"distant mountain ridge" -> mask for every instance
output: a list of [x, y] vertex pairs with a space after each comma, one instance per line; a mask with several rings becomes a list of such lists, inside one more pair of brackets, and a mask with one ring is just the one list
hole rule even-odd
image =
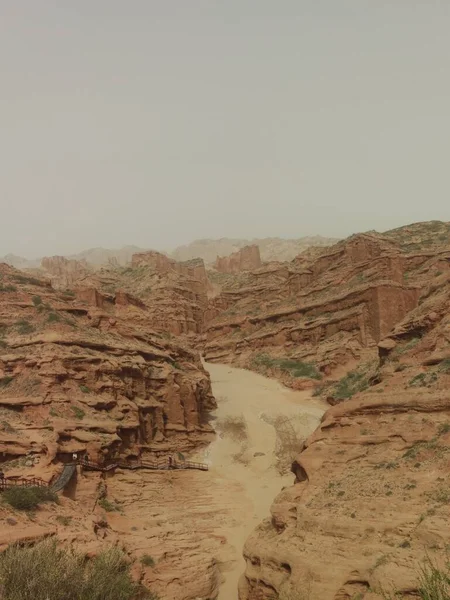
[[227, 238], [215, 239], [204, 239], [196, 240], [187, 245], [179, 246], [169, 255], [176, 260], [180, 261], [189, 260], [193, 258], [203, 258], [206, 264], [213, 264], [218, 256], [227, 256], [241, 249], [246, 246], [258, 245], [260, 249], [261, 258], [264, 262], [271, 261], [286, 261], [291, 260], [296, 256], [308, 248], [314, 246], [329, 246], [340, 240], [337, 238], [328, 238], [321, 236], [308, 236], [295, 239], [272, 238], [238, 239]]

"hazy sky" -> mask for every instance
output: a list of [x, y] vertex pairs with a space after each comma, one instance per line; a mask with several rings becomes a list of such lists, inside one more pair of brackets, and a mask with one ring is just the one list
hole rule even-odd
[[10, 252], [27, 256], [69, 253], [93, 246], [115, 247], [128, 244], [167, 249], [200, 237], [295, 237], [314, 234], [342, 236], [361, 230], [389, 228], [416, 221], [434, 219], [450, 220], [450, 0], [0, 0], [0, 193], [1, 215], [0, 255]]

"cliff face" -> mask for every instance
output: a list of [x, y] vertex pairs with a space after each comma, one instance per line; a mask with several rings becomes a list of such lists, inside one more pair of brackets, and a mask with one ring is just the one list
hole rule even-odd
[[[137, 305], [121, 293], [111, 299], [92, 289], [79, 291], [79, 299], [72, 293], [56, 293], [48, 282], [26, 276], [5, 265], [0, 265], [2, 280], [0, 299], [1, 345], [0, 364], [0, 404], [9, 426], [0, 433], [0, 446], [3, 464], [31, 452], [45, 455], [48, 462], [85, 449], [93, 456], [130, 458], [192, 448], [209, 440], [212, 430], [208, 423], [208, 411], [215, 406], [208, 377], [196, 353], [158, 335], [151, 327], [151, 317], [145, 305]], [[9, 433], [20, 430], [20, 435]]]
[[262, 264], [260, 254], [259, 248], [256, 244], [255, 245], [247, 246], [225, 257], [220, 257], [218, 256], [214, 265], [215, 269], [220, 273], [238, 273], [244, 271], [248, 271], [260, 268]]
[[87, 276], [91, 271], [91, 269], [86, 261], [80, 261], [66, 258], [62, 256], [55, 256], [51, 257], [46, 257], [41, 260], [41, 266], [46, 276], [50, 278], [54, 287], [58, 289], [65, 289], [73, 287], [79, 280]]
[[[418, 597], [418, 571], [426, 556], [439, 565], [443, 564], [450, 539], [446, 524], [450, 515], [448, 480], [448, 448], [450, 441], [450, 280], [450, 251], [442, 249], [403, 257], [403, 267], [421, 291], [414, 308], [395, 324], [386, 337], [387, 322], [381, 318], [374, 365], [355, 364], [355, 370], [343, 377], [334, 391], [340, 402], [325, 413], [321, 425], [307, 441], [292, 466], [295, 482], [275, 499], [268, 519], [257, 528], [247, 541], [244, 551], [247, 566], [240, 584], [240, 600], [256, 600], [289, 597], [291, 590], [308, 598], [326, 600], [360, 599], [382, 600], [382, 588], [387, 592], [394, 588], [406, 597]], [[396, 302], [384, 302], [385, 311], [396, 310]]]
[[246, 280], [227, 282], [219, 296], [209, 304], [215, 307], [220, 303], [227, 309], [216, 317], [211, 309], [211, 317], [206, 326], [205, 358], [210, 361], [227, 362], [272, 373], [279, 376], [287, 385], [298, 383], [287, 374], [270, 370], [270, 363], [285, 359], [300, 362], [313, 362], [321, 373], [330, 376], [337, 367], [362, 359], [364, 355], [376, 352], [376, 345], [408, 312], [415, 308], [425, 279], [415, 274], [430, 260], [427, 255], [404, 255], [396, 244], [378, 235], [364, 234], [350, 238], [318, 255], [300, 256], [290, 263], [271, 263], [246, 275]]

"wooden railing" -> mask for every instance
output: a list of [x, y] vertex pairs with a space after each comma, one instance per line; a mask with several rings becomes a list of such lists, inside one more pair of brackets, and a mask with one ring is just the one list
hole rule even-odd
[[43, 480], [39, 478], [34, 477], [32, 478], [4, 478], [0, 479], [0, 491], [4, 491], [8, 489], [19, 487], [48, 487], [48, 483]]
[[88, 470], [104, 472], [108, 472], [118, 468], [133, 470], [141, 469], [158, 470], [176, 470], [191, 469], [208, 471], [208, 465], [203, 463], [191, 461], [182, 461], [165, 459], [157, 460], [139, 460], [134, 463], [130, 463], [122, 461], [110, 462], [101, 464], [81, 458], [76, 461], [65, 464], [61, 472], [53, 483], [48, 483], [39, 478], [4, 478], [0, 479], [0, 492], [16, 487], [47, 487], [56, 492], [62, 490], [68, 484], [76, 470], [76, 466], [79, 465]]

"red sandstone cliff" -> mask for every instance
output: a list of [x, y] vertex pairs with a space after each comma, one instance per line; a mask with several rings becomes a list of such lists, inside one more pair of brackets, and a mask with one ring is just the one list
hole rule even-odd
[[258, 269], [262, 265], [259, 248], [256, 244], [250, 246], [246, 246], [226, 257], [217, 257], [214, 267], [219, 273], [236, 273]]

